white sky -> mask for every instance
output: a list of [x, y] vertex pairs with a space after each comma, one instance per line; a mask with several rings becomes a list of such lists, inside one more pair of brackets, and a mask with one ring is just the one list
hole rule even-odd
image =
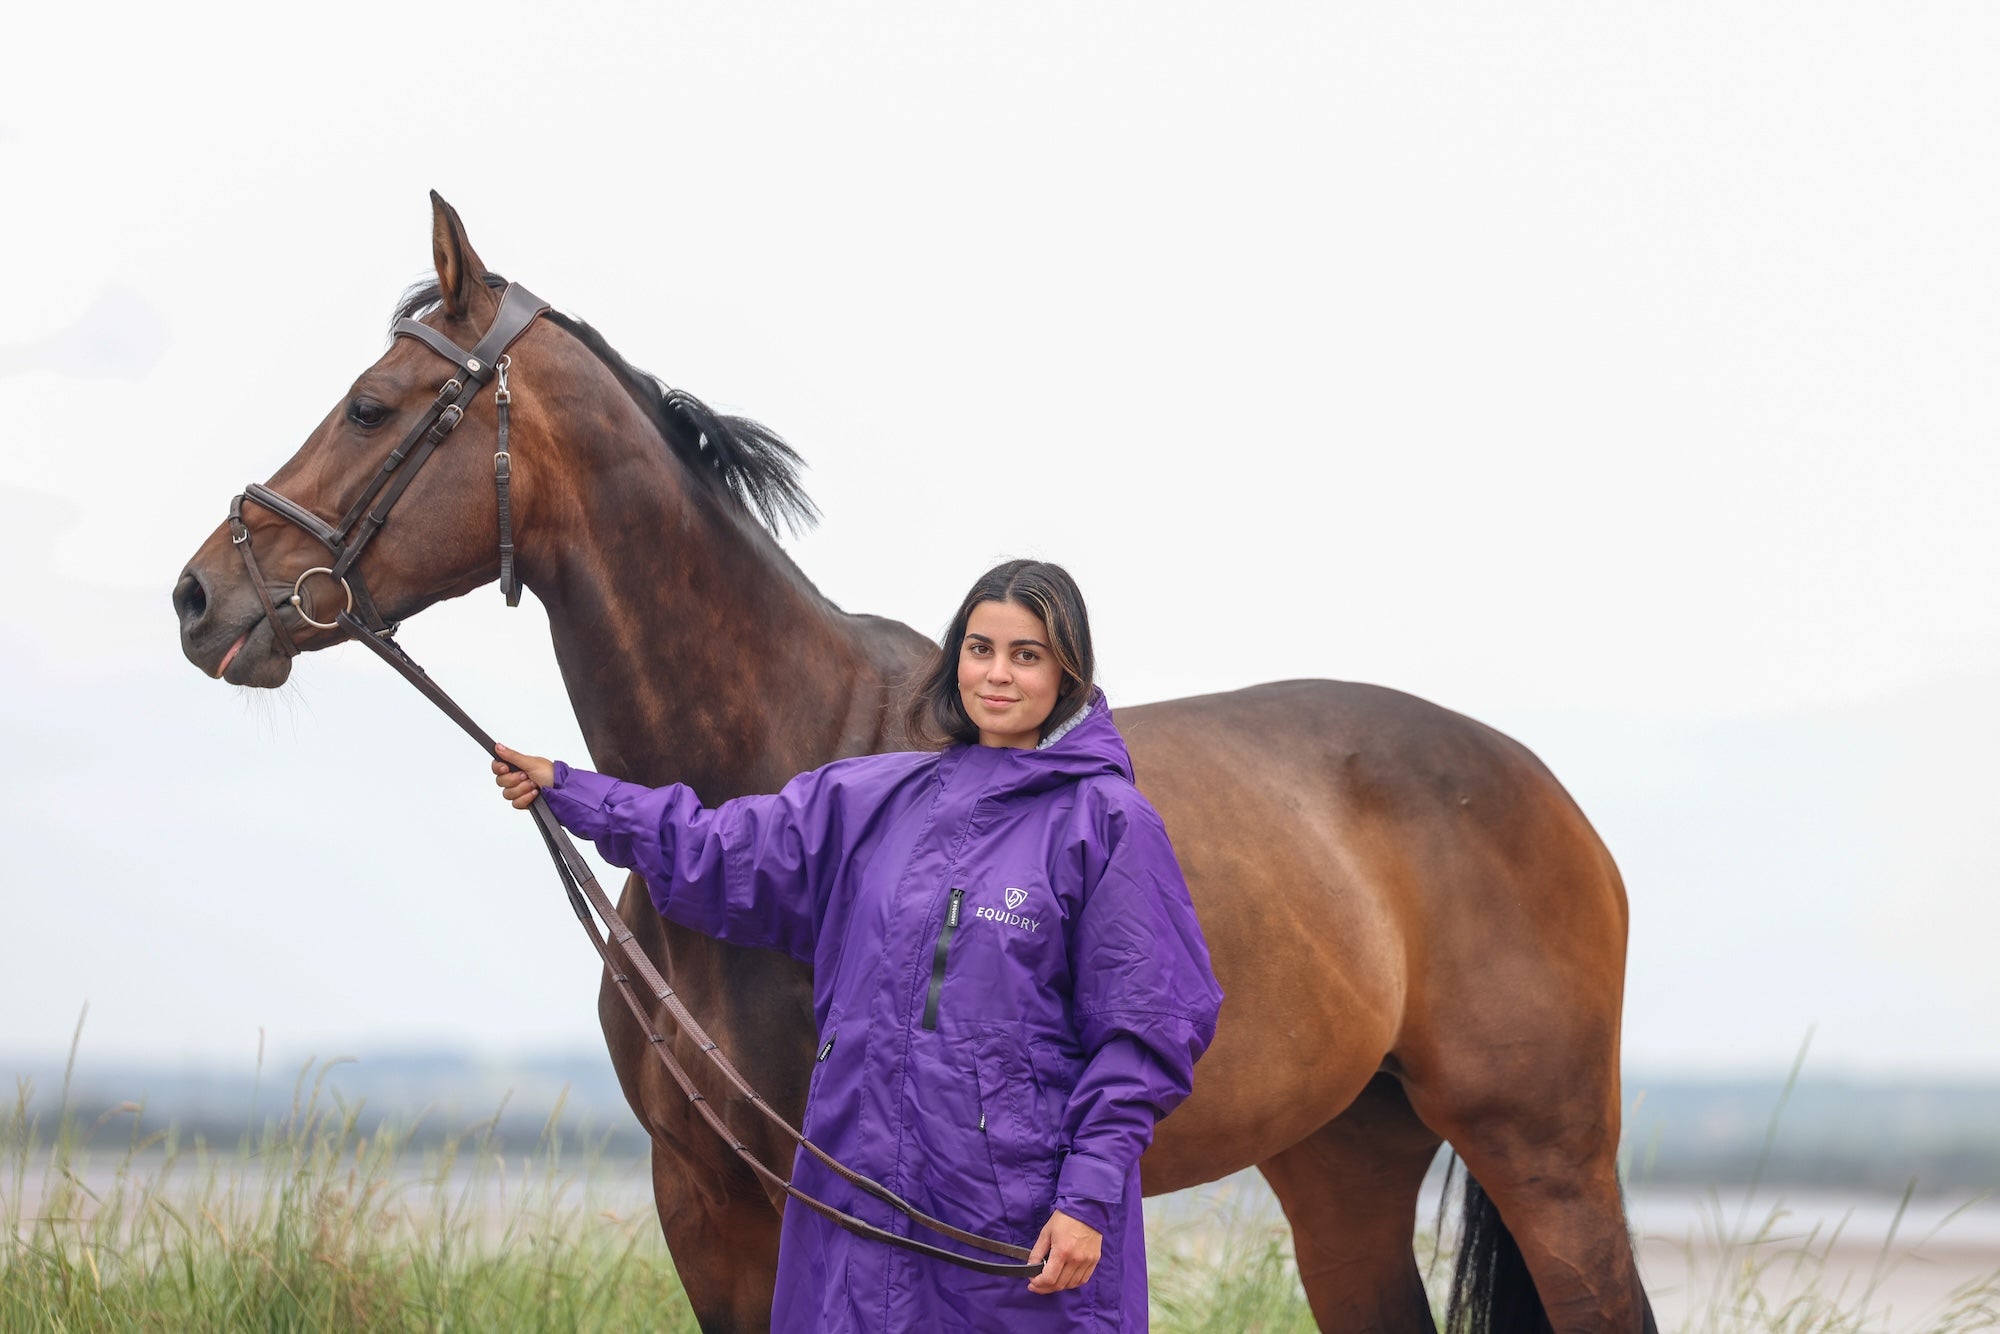
[[[334, 1054], [438, 1042], [503, 1051], [595, 1042], [594, 970], [527, 825], [491, 798], [478, 754], [359, 649], [309, 658], [275, 698], [208, 682], [179, 656], [168, 591], [242, 482], [271, 475], [378, 349], [391, 302], [429, 264], [427, 188], [454, 202], [488, 263], [595, 324], [640, 366], [782, 431], [806, 456], [825, 524], [791, 549], [831, 597], [936, 631], [972, 575], [1006, 554], [1064, 560], [1089, 593], [1114, 704], [1312, 674], [1393, 684], [1504, 727], [1544, 755], [1594, 818], [1625, 870], [1634, 906], [1626, 1058], [1643, 1070], [1781, 1068], [1813, 1023], [1818, 1070], [2000, 1075], [2000, 821], [2000, 617], [1993, 608], [1994, 368], [2000, 353], [2000, 10], [1974, 5], [1356, 7], [1133, 5], [641, 6], [588, 19], [552, 6], [36, 7], [16, 17], [0, 58], [1, 541], [0, 731], [12, 756], [0, 825], [0, 1053], [58, 1047], [88, 997], [95, 1055], [247, 1062], [261, 1025], [280, 1049]], [[492, 588], [412, 621], [405, 642], [491, 728], [529, 748], [580, 754], [538, 609], [506, 613]]]

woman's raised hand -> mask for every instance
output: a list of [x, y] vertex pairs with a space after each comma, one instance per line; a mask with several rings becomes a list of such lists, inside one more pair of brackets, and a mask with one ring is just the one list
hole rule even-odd
[[504, 798], [519, 810], [530, 807], [543, 788], [554, 782], [554, 765], [546, 758], [520, 753], [496, 742], [495, 749], [500, 758], [493, 760], [491, 767]]

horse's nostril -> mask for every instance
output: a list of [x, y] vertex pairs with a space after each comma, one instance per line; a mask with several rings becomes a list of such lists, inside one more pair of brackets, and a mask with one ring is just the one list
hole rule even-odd
[[190, 570], [185, 573], [174, 589], [172, 600], [178, 616], [183, 626], [191, 626], [200, 620], [207, 609], [208, 599], [204, 586], [194, 571]]

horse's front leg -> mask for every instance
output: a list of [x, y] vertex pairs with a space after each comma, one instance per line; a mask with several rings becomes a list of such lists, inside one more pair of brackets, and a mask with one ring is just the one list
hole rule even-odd
[[[652, 1185], [661, 1231], [702, 1331], [768, 1331], [776, 1280], [780, 1215], [777, 1200], [700, 1117], [663, 1064], [649, 1034], [667, 1035], [672, 1054], [764, 1163], [788, 1167], [792, 1147], [716, 1076], [697, 1044], [677, 1029], [661, 1005], [641, 1024], [608, 974], [599, 991], [599, 1013], [612, 1061], [630, 1107], [650, 1133]], [[642, 879], [629, 877], [618, 908], [643, 950], [672, 982], [712, 1037], [742, 1058], [744, 1074], [796, 1123], [813, 1050], [808, 976], [799, 966], [777, 955], [734, 950], [664, 923], [652, 906]]]
[[739, 1166], [720, 1180], [700, 1180], [701, 1175], [716, 1177], [716, 1165], [685, 1159], [669, 1144], [655, 1138], [652, 1153], [653, 1190], [662, 1232], [698, 1324], [704, 1334], [747, 1334], [769, 1330], [777, 1269], [779, 1216], [753, 1176]]

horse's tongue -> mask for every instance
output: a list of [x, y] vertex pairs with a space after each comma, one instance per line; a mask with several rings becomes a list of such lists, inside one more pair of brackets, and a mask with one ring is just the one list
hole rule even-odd
[[215, 672], [216, 679], [221, 679], [234, 658], [242, 648], [247, 640], [248, 631], [238, 638], [224, 654]]

